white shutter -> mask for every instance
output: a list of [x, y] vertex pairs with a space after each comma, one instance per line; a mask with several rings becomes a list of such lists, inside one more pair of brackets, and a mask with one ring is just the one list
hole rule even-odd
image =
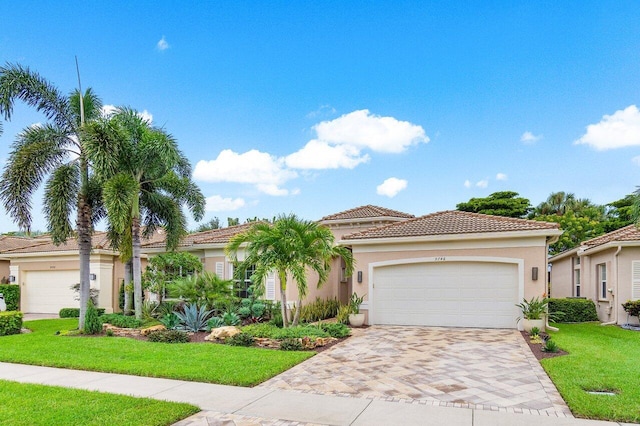
[[632, 286], [631, 297], [634, 301], [640, 299], [640, 261], [632, 261]]
[[228, 279], [234, 279], [234, 265], [231, 263], [229, 263], [228, 266]]
[[221, 279], [224, 279], [224, 275], [223, 277], [224, 271], [224, 263], [222, 262], [216, 262], [216, 266], [215, 271], [216, 275]]
[[274, 272], [270, 272], [267, 276], [266, 281], [266, 285], [265, 296], [266, 300], [275, 300], [275, 274]]

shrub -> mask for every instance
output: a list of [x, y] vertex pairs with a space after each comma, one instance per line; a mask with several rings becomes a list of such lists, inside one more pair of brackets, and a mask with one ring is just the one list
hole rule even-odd
[[156, 330], [148, 334], [148, 339], [150, 342], [165, 343], [187, 343], [190, 341], [190, 337], [186, 332], [177, 330]]
[[540, 330], [538, 327], [532, 327], [529, 334], [533, 337], [535, 336], [539, 336]]
[[100, 333], [102, 330], [102, 323], [99, 316], [98, 312], [92, 300], [90, 298], [87, 303], [87, 307], [83, 331], [86, 334], [91, 334], [91, 335]]
[[241, 306], [238, 310], [238, 315], [242, 318], [246, 318], [250, 316], [251, 314], [251, 308], [247, 306]]
[[251, 307], [251, 315], [254, 317], [263, 317], [265, 313], [266, 309], [266, 308], [265, 304], [261, 303], [254, 303]]
[[299, 339], [293, 338], [287, 338], [282, 341], [280, 345], [280, 349], [286, 351], [299, 351], [303, 350], [302, 344]]
[[167, 288], [171, 297], [179, 297], [185, 300], [191, 304], [214, 307], [230, 303], [237, 299], [232, 294], [233, 280], [224, 280], [218, 277], [215, 273], [209, 272], [204, 272], [197, 275], [186, 278], [182, 278], [167, 284]]
[[232, 312], [225, 312], [222, 317], [222, 319], [225, 325], [230, 326], [234, 326], [240, 324], [240, 318], [236, 313]]
[[180, 324], [180, 319], [176, 313], [175, 312], [171, 312], [169, 313], [164, 315], [160, 320], [160, 321], [167, 329], [172, 330], [177, 328]]
[[548, 306], [550, 317], [557, 316], [561, 322], [577, 322], [598, 321], [598, 318], [595, 305], [593, 301], [587, 299], [569, 298], [562, 299], [548, 299]]
[[622, 304], [623, 309], [631, 316], [640, 317], [640, 300], [632, 301], [630, 300]]
[[349, 305], [343, 305], [339, 307], [336, 317], [337, 322], [343, 324], [348, 324], [348, 318], [351, 312], [351, 306]]
[[312, 338], [321, 337], [329, 337], [330, 335], [319, 327], [313, 326], [300, 326], [285, 328], [279, 328], [271, 324], [265, 323], [254, 324], [243, 327], [243, 332], [251, 335], [254, 337], [275, 339], [279, 340], [284, 339], [299, 338], [308, 337]]
[[555, 341], [549, 338], [550, 339], [547, 339], [545, 344], [542, 348], [543, 353], [544, 352], [550, 352], [555, 353], [559, 351], [559, 348]]
[[233, 336], [229, 337], [225, 339], [225, 343], [232, 346], [243, 346], [248, 347], [253, 345], [255, 340], [254, 337], [246, 333], [240, 333]]
[[145, 300], [142, 305], [141, 314], [142, 312], [142, 319], [146, 321], [151, 321], [156, 319], [160, 316], [159, 305], [157, 302]]
[[336, 298], [323, 300], [318, 298], [313, 302], [302, 306], [300, 314], [300, 321], [305, 323], [320, 321], [326, 319], [335, 317], [338, 312], [340, 305], [339, 301]]
[[211, 315], [212, 311], [206, 309], [206, 305], [199, 307], [195, 304], [185, 305], [184, 312], [176, 312], [176, 315], [180, 318], [181, 324], [187, 331], [197, 332], [198, 331], [205, 330], [207, 326], [207, 321]]
[[[78, 308], [62, 308], [59, 312], [59, 317], [62, 318], [79, 318], [80, 313], [80, 309]], [[100, 316], [104, 315], [105, 311], [105, 308], [96, 308], [98, 312], [99, 317]]]
[[350, 335], [350, 329], [346, 325], [339, 323], [321, 323], [318, 327], [327, 333], [332, 337], [337, 338], [342, 338]]
[[211, 329], [222, 327], [224, 324], [223, 318], [219, 317], [212, 317], [207, 321], [207, 325], [206, 329], [207, 331], [211, 331]]
[[20, 286], [13, 284], [2, 284], [0, 287], [0, 293], [3, 294], [6, 305], [7, 311], [18, 311], [20, 303]]
[[284, 324], [281, 310], [279, 308], [277, 309], [274, 308], [271, 312], [271, 315], [269, 323], [276, 327], [283, 327]]
[[0, 336], [10, 335], [15, 334], [19, 334], [21, 331], [23, 320], [23, 316], [22, 312], [18, 311], [4, 311], [0, 313]]
[[102, 323], [108, 323], [116, 327], [123, 328], [138, 328], [142, 326], [143, 322], [139, 320], [132, 316], [126, 316], [116, 313], [111, 314], [105, 314], [100, 317]]

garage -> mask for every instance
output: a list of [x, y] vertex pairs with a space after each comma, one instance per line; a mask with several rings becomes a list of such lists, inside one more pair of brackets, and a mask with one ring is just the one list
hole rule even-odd
[[519, 312], [517, 306], [519, 285], [517, 264], [489, 262], [423, 262], [377, 267], [373, 273], [373, 297], [371, 298], [374, 324], [498, 328], [515, 328]]
[[79, 303], [75, 298], [75, 293], [70, 287], [79, 281], [79, 270], [65, 270], [63, 271], [27, 271], [23, 272], [22, 281], [22, 311], [32, 313], [48, 313], [57, 314], [62, 308], [79, 307]]

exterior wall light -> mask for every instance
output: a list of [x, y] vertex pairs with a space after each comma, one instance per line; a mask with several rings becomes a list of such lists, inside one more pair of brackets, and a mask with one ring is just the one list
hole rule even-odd
[[357, 274], [357, 281], [358, 283], [362, 283], [362, 271], [358, 271]]
[[91, 273], [89, 277], [91, 281], [95, 281], [97, 277], [96, 274], [92, 273]]
[[534, 281], [538, 280], [538, 267], [533, 267], [532, 270], [532, 280]]

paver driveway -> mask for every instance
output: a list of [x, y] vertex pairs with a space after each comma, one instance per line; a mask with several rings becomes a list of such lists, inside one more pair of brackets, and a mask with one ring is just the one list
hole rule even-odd
[[377, 399], [398, 400], [421, 404], [456, 406], [481, 409], [571, 417], [571, 412], [517, 330], [500, 330], [430, 327], [374, 326], [356, 331], [352, 337], [260, 385], [264, 387]]

